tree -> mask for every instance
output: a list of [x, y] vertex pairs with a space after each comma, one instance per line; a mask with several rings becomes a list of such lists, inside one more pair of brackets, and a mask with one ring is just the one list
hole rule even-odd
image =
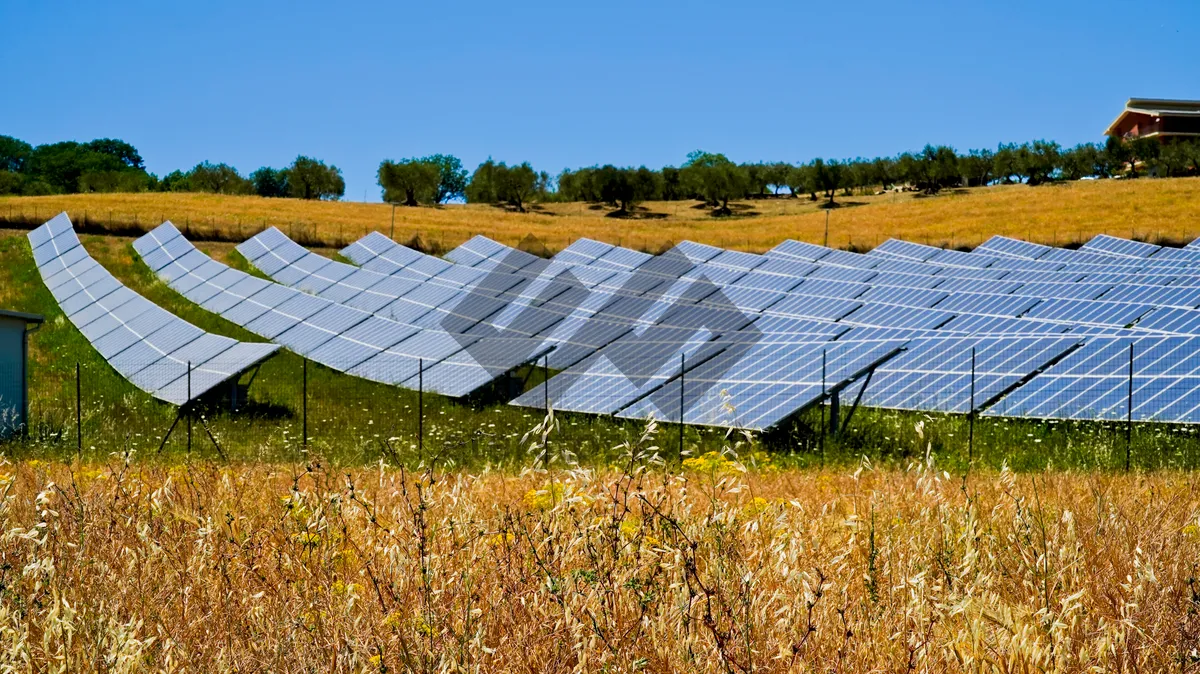
[[1136, 179], [1137, 175], [1136, 167], [1139, 162], [1148, 167], [1158, 158], [1161, 151], [1161, 146], [1157, 139], [1149, 138], [1137, 138], [1128, 143], [1130, 154], [1131, 177]]
[[253, 184], [247, 179], [241, 176], [234, 167], [224, 163], [212, 164], [207, 160], [195, 166], [188, 174], [187, 179], [188, 191], [238, 195], [249, 194], [253, 191]]
[[496, 177], [498, 166], [490, 157], [480, 164], [472, 174], [465, 192], [466, 200], [470, 203], [486, 203], [493, 204], [500, 201], [497, 192]]
[[421, 201], [433, 203], [439, 194], [440, 171], [438, 165], [425, 159], [412, 158], [394, 162], [386, 160], [381, 163], [377, 173], [378, 184], [383, 188], [383, 200], [392, 203], [402, 203], [407, 206], [417, 206]]
[[468, 179], [467, 172], [462, 166], [461, 161], [453, 155], [435, 154], [423, 158], [422, 161], [433, 165], [437, 168], [439, 176], [436, 190], [436, 194], [434, 198], [437, 203], [444, 203], [451, 199], [464, 197]]
[[345, 192], [345, 183], [340, 170], [334, 165], [326, 165], [323, 161], [300, 155], [286, 170], [289, 197], [306, 199], [333, 200], [341, 199]]
[[773, 194], [778, 195], [781, 189], [787, 186], [788, 174], [792, 167], [788, 164], [783, 162], [776, 162], [765, 166], [765, 171], [764, 178], [772, 189]]
[[25, 164], [24, 172], [29, 176], [39, 179], [50, 185], [54, 191], [62, 193], [73, 193], [79, 191], [79, 179], [85, 172], [100, 171], [115, 171], [129, 168], [123, 161], [113, 155], [91, 150], [86, 145], [71, 141], [40, 145], [34, 148]]
[[1087, 176], [1099, 175], [1099, 170], [1101, 149], [1092, 143], [1082, 143], [1074, 147], [1062, 151], [1060, 161], [1061, 175], [1064, 180], [1078, 180]]
[[91, 171], [83, 173], [79, 179], [79, 191], [85, 193], [95, 192], [108, 193], [120, 192], [127, 193], [150, 191], [156, 181], [153, 176], [141, 170], [119, 170], [115, 171]]
[[1113, 136], [1109, 136], [1106, 140], [1104, 152], [1110, 163], [1113, 167], [1114, 174], [1118, 171], [1123, 170], [1126, 164], [1132, 164], [1132, 152], [1130, 147], [1123, 139]]
[[968, 186], [986, 186], [992, 179], [995, 162], [995, 153], [986, 149], [980, 150], [970, 150], [967, 155], [959, 157], [959, 168], [965, 177]]
[[661, 195], [664, 200], [671, 201], [680, 200], [688, 198], [681, 180], [680, 169], [672, 166], [666, 166], [660, 172], [662, 182], [661, 191]]
[[1026, 177], [1025, 182], [1030, 185], [1038, 185], [1052, 180], [1055, 172], [1059, 168], [1061, 148], [1058, 143], [1044, 140], [1037, 140], [1030, 144], [1022, 144], [1017, 151], [1019, 171]]
[[112, 157], [127, 167], [133, 169], [144, 169], [143, 159], [134, 146], [122, 140], [105, 138], [93, 140], [83, 146], [87, 150]]
[[1003, 184], [1010, 184], [1014, 182], [1014, 176], [1016, 176], [1016, 183], [1020, 181], [1020, 170], [1016, 144], [1002, 144], [998, 144], [998, 148], [993, 157], [994, 162], [993, 169], [995, 175]]
[[807, 165], [790, 167], [787, 177], [787, 185], [792, 195], [797, 198], [802, 194], [807, 193], [813, 194], [812, 199], [815, 199], [815, 194], [816, 188], [812, 186], [812, 176], [811, 167]]
[[770, 184], [768, 165], [761, 163], [745, 163], [740, 167], [746, 178], [747, 190], [748, 194], [755, 194], [761, 196], [765, 195]]
[[526, 212], [524, 206], [532, 195], [536, 193], [539, 180], [539, 176], [528, 162], [509, 167], [502, 162], [496, 167], [495, 184], [496, 196], [499, 201], [506, 201], [519, 212]]
[[728, 206], [728, 200], [744, 196], [749, 185], [749, 179], [744, 169], [735, 164], [722, 154], [715, 154], [697, 150], [689, 154], [682, 170], [682, 180], [709, 204], [715, 206], [714, 215], [730, 215], [731, 211]]
[[18, 172], [7, 170], [0, 170], [0, 195], [14, 195], [22, 193], [24, 180], [22, 175]]
[[10, 136], [0, 135], [0, 171], [17, 173], [23, 171], [26, 164], [34, 148], [28, 143]]
[[249, 179], [253, 184], [255, 193], [261, 197], [280, 198], [288, 196], [288, 171], [284, 169], [276, 169], [269, 167], [262, 167], [251, 173]]
[[183, 192], [190, 191], [189, 176], [180, 170], [175, 170], [168, 174], [158, 183], [157, 187], [158, 191], [165, 192]]
[[842, 186], [844, 178], [844, 164], [836, 160], [825, 161], [819, 158], [810, 163], [812, 186], [819, 191], [825, 191], [828, 206], [834, 206], [836, 190]]
[[631, 212], [637, 203], [654, 198], [660, 190], [658, 174], [643, 166], [637, 169], [627, 168], [618, 168], [608, 164], [595, 172], [602, 200], [619, 208], [612, 215], [618, 216], [625, 215]]

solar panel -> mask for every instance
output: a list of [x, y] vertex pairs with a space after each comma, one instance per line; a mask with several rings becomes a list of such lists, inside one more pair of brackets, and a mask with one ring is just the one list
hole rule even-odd
[[203, 331], [130, 290], [90, 257], [82, 246], [66, 214], [62, 213], [28, 234], [40, 274], [67, 317], [116, 371], [133, 384], [158, 399], [177, 405], [186, 403], [231, 380], [273, 355], [280, 348], [276, 345], [244, 343]]
[[1130, 258], [1147, 258], [1158, 252], [1162, 247], [1151, 244], [1119, 238], [1104, 234], [1099, 234], [1083, 245], [1079, 250]]
[[[1127, 415], [1136, 421], [1200, 422], [1200, 337], [1159, 337], [1137, 338], [1093, 337], [1077, 350], [1007, 396], [988, 412], [989, 414], [1043, 418], [1088, 419], [1125, 419]], [[1130, 349], [1132, 343], [1133, 389], [1131, 410], [1129, 391]]]
[[[917, 338], [909, 342], [905, 352], [882, 365], [873, 375], [863, 391], [863, 405], [883, 408], [964, 413], [972, 410], [972, 348], [975, 352], [974, 375], [974, 409], [978, 409], [1051, 364], [1079, 345], [1078, 337], [1006, 337]], [[847, 391], [847, 399], [859, 391], [855, 388]]]
[[[432, 327], [415, 327], [264, 280], [227, 267], [210, 280], [190, 285], [186, 296], [203, 296], [197, 303], [231, 321], [332, 369], [383, 383], [416, 388], [422, 360], [425, 368], [424, 384], [427, 390], [455, 397], [467, 395], [491, 382], [497, 375], [541, 356], [540, 340], [526, 338], [497, 340], [453, 333]], [[169, 221], [136, 241], [134, 247], [144, 261], [154, 259], [159, 274], [195, 250]], [[303, 256], [278, 239], [279, 259], [298, 260]], [[182, 286], [189, 273], [163, 275], [174, 289]], [[270, 255], [249, 246], [246, 251], [260, 260]], [[197, 288], [208, 287], [212, 292], [196, 293]], [[269, 236], [258, 243], [270, 242]]]
[[[901, 340], [840, 342], [800, 342], [768, 339], [754, 345], [746, 352], [723, 358], [719, 355], [685, 371], [683, 379], [683, 420], [689, 424], [756, 429], [767, 429], [775, 426], [823, 399], [825, 393], [846, 386], [874, 365], [898, 353], [905, 343]], [[658, 395], [650, 395], [635, 402], [619, 413], [621, 417], [643, 419], [652, 416], [665, 420], [680, 419], [679, 377], [673, 377], [657, 389]], [[822, 354], [826, 356], [822, 379]]]

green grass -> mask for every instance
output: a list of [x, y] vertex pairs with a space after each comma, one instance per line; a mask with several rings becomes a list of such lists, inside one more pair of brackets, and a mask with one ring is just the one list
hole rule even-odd
[[[541, 412], [493, 402], [460, 402], [429, 393], [424, 396], [424, 442], [418, 443], [418, 393], [359, 379], [310, 363], [307, 372], [309, 445], [301, 442], [303, 419], [303, 359], [285, 350], [263, 364], [252, 380], [249, 402], [237, 414], [213, 407], [205, 413], [224, 451], [234, 460], [290, 460], [308, 455], [346, 466], [379, 462], [415, 464], [432, 460], [465, 467], [493, 466], [515, 468], [530, 465], [532, 440], [521, 440], [544, 417]], [[176, 411], [135, 388], [110, 368], [60, 310], [35, 269], [24, 234], [0, 231], [0, 307], [46, 314], [47, 324], [31, 337], [30, 438], [0, 445], [0, 451], [15, 457], [67, 457], [75, 452], [75, 366], [81, 369], [83, 454], [98, 457], [129, 450], [143, 457], [153, 456]], [[968, 465], [968, 421], [962, 416], [860, 409], [844, 433], [819, 438], [820, 412], [810, 409], [785, 429], [751, 440], [716, 429], [686, 428], [684, 445], [690, 453], [713, 451], [737, 440], [772, 451], [783, 465], [855, 464], [865, 457], [878, 464], [904, 464], [923, 459], [928, 449], [942, 466], [962, 469]], [[1122, 425], [980, 418], [976, 423], [973, 457], [975, 464], [996, 467], [1006, 463], [1018, 470], [1057, 468], [1119, 468], [1124, 466], [1125, 433]], [[133, 290], [204, 330], [247, 341], [261, 341], [258, 337], [187, 300], [158, 280], [137, 258], [127, 237], [83, 236], [84, 245], [94, 257]], [[642, 434], [644, 423], [587, 415], [557, 414], [558, 428], [550, 437], [550, 453], [568, 449], [585, 463], [602, 464], [620, 459], [622, 444]], [[1192, 427], [1160, 425], [1137, 425], [1131, 447], [1135, 467], [1196, 467], [1200, 444]], [[258, 273], [227, 244], [201, 243], [203, 251], [243, 271]], [[678, 426], [666, 424], [657, 439], [665, 456], [678, 454]], [[186, 426], [179, 427], [163, 452], [170, 460], [187, 454]], [[193, 427], [192, 452], [211, 456], [215, 451], [198, 424]], [[540, 369], [518, 373], [527, 389], [542, 382]]]

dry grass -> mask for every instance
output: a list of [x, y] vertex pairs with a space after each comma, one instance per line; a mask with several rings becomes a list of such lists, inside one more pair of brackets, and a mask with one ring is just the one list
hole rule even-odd
[[[1053, 244], [1083, 241], [1098, 233], [1158, 240], [1188, 241], [1197, 236], [1200, 219], [1200, 179], [1084, 181], [1032, 188], [1021, 185], [978, 188], [929, 197], [900, 194], [839, 197], [847, 205], [830, 213], [830, 244], [836, 247], [872, 247], [890, 236], [952, 247], [972, 246], [997, 233]], [[620, 219], [605, 217], [609, 210], [584, 204], [548, 204], [524, 215], [489, 206], [465, 205], [396, 209], [395, 237], [406, 241], [418, 236], [429, 249], [446, 250], [479, 233], [513, 244], [531, 233], [556, 251], [582, 236], [653, 251], [684, 239], [761, 252], [788, 238], [821, 243], [826, 213], [807, 199], [766, 199], [735, 204], [739, 217], [714, 219], [691, 202], [653, 202], [644, 205], [644, 213], [658, 218]], [[0, 198], [0, 217], [37, 222], [65, 209], [75, 218], [103, 227], [147, 229], [168, 218], [201, 234], [239, 241], [270, 224], [309, 242], [343, 246], [372, 230], [390, 233], [391, 207], [383, 204], [311, 202], [195, 194], [96, 194], [60, 196]]]
[[692, 459], [682, 475], [655, 464], [649, 448], [631, 447], [626, 469], [530, 471], [520, 475], [403, 473], [384, 466], [340, 471], [320, 465], [154, 465], [115, 458], [110, 465], [5, 464], [0, 512], [0, 669], [133, 671], [712, 672], [871, 671], [1196, 671], [1198, 665], [1200, 497], [1195, 480], [1183, 474], [1122, 475], [1057, 473], [1023, 477], [1004, 471], [959, 479], [924, 463], [905, 471], [803, 472], [749, 468], [722, 454]]

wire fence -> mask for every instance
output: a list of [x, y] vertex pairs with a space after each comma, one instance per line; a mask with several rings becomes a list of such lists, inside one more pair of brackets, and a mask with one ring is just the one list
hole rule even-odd
[[[180, 396], [180, 405], [167, 404], [133, 387], [105, 363], [73, 363], [34, 368], [27, 418], [22, 424], [10, 399], [0, 397], [0, 416], [7, 420], [6, 453], [43, 451], [101, 456], [126, 450], [143, 455], [192, 452], [237, 460], [275, 460], [317, 455], [348, 462], [389, 461], [527, 465], [554, 455], [601, 461], [620, 459], [623, 444], [637, 440], [652, 415], [660, 425], [654, 442], [668, 463], [718, 450], [742, 439], [747, 419], [773, 419], [770, 428], [752, 433], [754, 447], [809, 463], [873, 460], [920, 461], [933, 454], [944, 465], [1133, 468], [1200, 466], [1200, 426], [1164, 416], [1200, 407], [1200, 387], [1150, 348], [1142, 357], [1127, 344], [1062, 359], [1038, 377], [996, 369], [995, 363], [1018, 357], [1018, 352], [947, 354], [941, 371], [909, 372], [899, 357], [872, 370], [854, 371], [828, 351], [804, 363], [749, 363], [777, 373], [770, 380], [755, 380], [705, 367], [712, 359], [682, 357], [676, 363], [638, 363], [642, 370], [623, 375], [606, 360], [596, 360], [588, 370], [551, 371], [543, 361], [519, 368], [461, 400], [435, 393], [437, 364], [420, 363], [415, 377], [399, 385], [370, 382], [286, 353], [214, 387], [220, 363], [195, 367], [163, 389]], [[532, 433], [546, 417], [553, 410], [555, 429], [547, 434]], [[130, 378], [155, 379], [152, 363]], [[1054, 368], [1083, 368], [1071, 378]]]

